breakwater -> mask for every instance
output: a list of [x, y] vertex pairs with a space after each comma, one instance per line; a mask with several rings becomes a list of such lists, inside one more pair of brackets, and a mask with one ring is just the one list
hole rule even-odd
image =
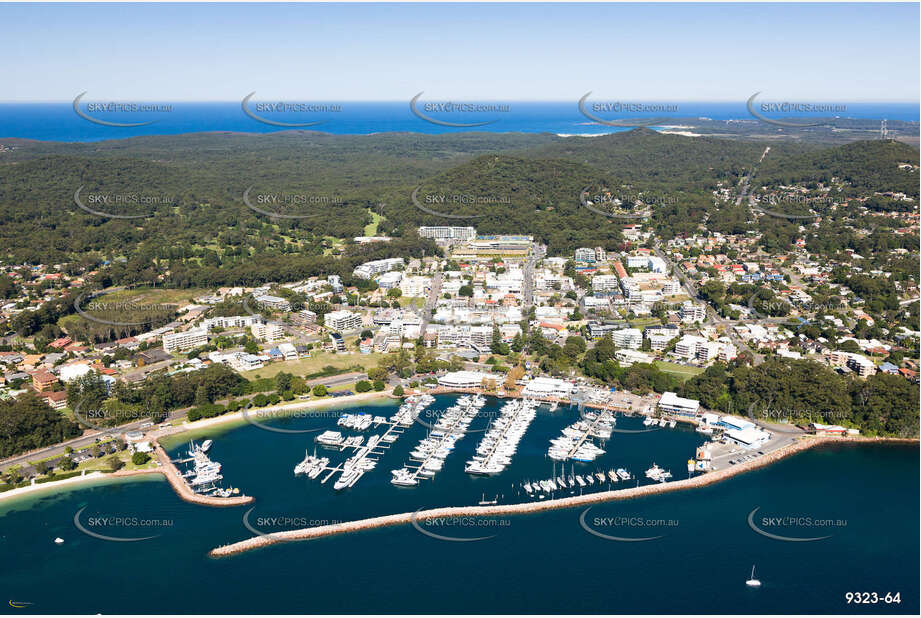
[[216, 548], [208, 554], [213, 557], [229, 556], [279, 543], [300, 541], [384, 527], [410, 524], [413, 520], [422, 521], [435, 518], [456, 517], [483, 517], [503, 515], [525, 514], [583, 506], [610, 501], [625, 500], [669, 492], [686, 490], [711, 485], [743, 473], [769, 465], [781, 459], [814, 447], [826, 444], [888, 442], [917, 443], [917, 440], [876, 439], [855, 437], [808, 436], [782, 448], [741, 464], [684, 480], [561, 498], [542, 502], [533, 502], [504, 505], [443, 507], [410, 513], [402, 513], [289, 531], [273, 532], [271, 536], [258, 536]]
[[180, 498], [187, 502], [206, 506], [223, 507], [231, 507], [249, 504], [254, 501], [254, 497], [246, 495], [225, 497], [205, 496], [195, 493], [185, 481], [167, 454], [159, 444], [154, 444], [154, 450], [157, 458], [160, 463], [160, 467], [158, 471], [164, 475], [169, 483]]

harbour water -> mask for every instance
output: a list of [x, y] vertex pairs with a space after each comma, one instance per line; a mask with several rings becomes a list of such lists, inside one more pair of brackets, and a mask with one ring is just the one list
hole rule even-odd
[[[284, 545], [220, 559], [206, 557], [211, 548], [252, 536], [243, 520], [264, 533], [431, 507], [475, 504], [483, 497], [509, 503], [527, 499], [518, 493], [520, 481], [551, 477], [554, 463], [545, 456], [550, 439], [578, 417], [576, 410], [563, 407], [552, 413], [543, 405], [508, 468], [498, 477], [472, 477], [462, 470], [502, 401], [491, 399], [434, 479], [412, 488], [394, 487], [388, 480], [428, 429], [419, 423], [408, 429], [353, 488], [336, 493], [331, 484], [292, 474], [316, 434], [282, 434], [247, 425], [210, 431], [213, 458], [221, 462], [225, 481], [257, 497], [250, 507], [219, 509], [183, 503], [160, 477], [128, 479], [0, 504], [0, 582], [11, 601], [35, 603], [16, 612], [35, 613], [155, 612], [167, 613], [918, 613], [918, 596], [918, 450], [916, 446], [842, 446], [812, 450], [717, 485], [594, 507], [480, 521], [448, 521], [396, 527]], [[615, 433], [596, 462], [576, 466], [576, 471], [626, 467], [645, 482], [642, 472], [654, 462], [685, 479], [685, 463], [704, 436], [680, 426], [644, 433]], [[900, 593], [900, 604], [848, 605], [846, 592]], [[334, 417], [271, 420], [270, 426], [287, 429], [336, 428]], [[748, 523], [753, 509], [756, 528], [792, 538], [828, 536], [820, 541], [786, 542], [757, 533]], [[76, 521], [92, 532], [118, 538], [155, 537], [140, 541], [106, 541], [81, 532], [75, 525]], [[743, 585], [753, 563], [764, 586], [756, 591]], [[396, 404], [362, 405], [371, 414], [390, 416]], [[616, 429], [644, 429], [639, 419], [618, 417]], [[339, 464], [351, 453], [317, 450]], [[444, 410], [455, 398], [440, 395], [431, 409]], [[425, 532], [458, 539], [490, 537], [472, 542], [442, 541]], [[174, 457], [187, 447], [183, 440], [167, 446]], [[772, 519], [794, 521], [778, 528]], [[817, 518], [834, 523], [816, 528]]]

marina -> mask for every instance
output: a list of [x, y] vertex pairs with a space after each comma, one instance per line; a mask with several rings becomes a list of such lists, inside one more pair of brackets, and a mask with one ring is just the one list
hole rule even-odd
[[365, 413], [343, 413], [337, 421], [338, 426], [363, 432], [371, 427], [377, 428], [386, 427], [383, 434], [372, 434], [365, 443], [364, 436], [344, 436], [339, 431], [326, 430], [314, 439], [321, 446], [342, 452], [348, 449], [354, 449], [353, 454], [340, 465], [330, 465], [330, 458], [306, 454], [305, 459], [294, 467], [294, 475], [304, 474], [310, 479], [315, 479], [326, 473], [319, 482], [323, 485], [338, 473], [339, 477], [333, 484], [334, 490], [338, 492], [353, 487], [367, 473], [376, 468], [380, 458], [417, 419], [420, 413], [435, 401], [434, 397], [427, 395], [409, 396], [392, 417], [376, 416]]
[[207, 496], [224, 498], [239, 494], [239, 490], [235, 488], [223, 488], [220, 483], [223, 478], [221, 464], [211, 459], [207, 454], [213, 444], [212, 440], [208, 439], [199, 445], [190, 440], [188, 450], [184, 459], [173, 460], [173, 464], [191, 464], [191, 466], [179, 474], [196, 494]]
[[606, 410], [597, 412], [586, 412], [582, 419], [564, 428], [560, 437], [551, 440], [551, 445], [548, 451], [548, 456], [555, 461], [565, 461], [572, 460], [584, 462], [592, 462], [606, 451], [594, 443], [593, 439], [606, 440], [610, 439], [616, 420], [613, 414]]
[[410, 487], [418, 485], [420, 479], [432, 478], [442, 469], [447, 458], [454, 449], [457, 442], [465, 436], [470, 425], [485, 404], [485, 398], [479, 395], [465, 395], [458, 398], [456, 404], [446, 409], [429, 433], [410, 454], [410, 463], [392, 472], [393, 477], [390, 482], [397, 486]]
[[475, 455], [466, 463], [465, 472], [469, 474], [484, 475], [493, 475], [501, 473], [511, 462], [519, 443], [536, 415], [537, 402], [525, 399], [516, 399], [507, 402], [503, 407], [498, 418], [494, 420], [478, 446]]

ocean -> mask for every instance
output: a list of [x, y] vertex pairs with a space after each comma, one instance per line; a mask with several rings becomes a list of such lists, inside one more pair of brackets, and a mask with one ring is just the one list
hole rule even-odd
[[[501, 516], [487, 520], [453, 520], [387, 528], [305, 542], [277, 545], [227, 558], [208, 558], [209, 549], [252, 536], [243, 520], [263, 533], [437, 506], [474, 504], [482, 498], [520, 502], [520, 482], [550, 477], [554, 465], [545, 455], [549, 439], [578, 417], [574, 409], [541, 407], [510, 467], [498, 477], [476, 478], [462, 472], [499, 400], [492, 399], [434, 480], [415, 488], [396, 488], [387, 481], [427, 430], [419, 423], [408, 430], [354, 488], [337, 494], [331, 484], [293, 476], [293, 468], [313, 446], [313, 434], [282, 434], [245, 424], [209, 430], [212, 458], [222, 463], [225, 482], [257, 498], [251, 507], [220, 509], [186, 504], [158, 476], [121, 480], [0, 503], [0, 580], [10, 600], [27, 604], [19, 613], [667, 613], [717, 614], [812, 613], [919, 613], [918, 446], [866, 445], [817, 448], [716, 485], [633, 500], [524, 516]], [[685, 479], [685, 462], [704, 437], [682, 426], [647, 433], [615, 433], [598, 463], [576, 465], [576, 473], [622, 466], [639, 475], [654, 462]], [[303, 429], [335, 425], [329, 416], [271, 421], [276, 428]], [[78, 531], [74, 518], [84, 528], [113, 537], [150, 539], [132, 542], [101, 540]], [[848, 593], [875, 593], [876, 604], [848, 604]], [[388, 417], [397, 407], [389, 401], [360, 409]], [[749, 517], [760, 530], [788, 538], [828, 537], [815, 541], [782, 541], [754, 531]], [[617, 429], [644, 429], [638, 418], [619, 417]], [[754, 564], [761, 589], [744, 586]], [[454, 397], [441, 395], [431, 409], [445, 409]], [[166, 447], [178, 457], [187, 445], [175, 440]], [[444, 541], [424, 532], [461, 539], [488, 537], [473, 541]], [[348, 454], [319, 450], [339, 462]]]
[[[579, 111], [578, 102], [564, 103], [513, 102], [489, 104], [487, 109], [470, 111], [443, 111], [445, 107], [427, 108], [422, 100], [415, 107], [422, 114], [438, 121], [471, 124], [486, 122], [490, 123], [473, 127], [447, 126], [426, 121], [412, 112], [408, 100], [404, 102], [350, 102], [318, 104], [327, 111], [290, 111], [290, 107], [275, 106], [260, 112], [255, 99], [246, 107], [255, 115], [273, 122], [303, 123], [316, 121], [321, 124], [302, 128], [330, 133], [363, 135], [385, 132], [411, 132], [435, 134], [470, 131], [543, 133], [565, 135], [595, 135], [627, 130], [594, 122]], [[22, 138], [46, 141], [87, 142], [147, 135], [165, 135], [215, 131], [270, 133], [287, 128], [261, 122], [244, 113], [241, 102], [197, 103], [182, 102], [157, 104], [165, 107], [156, 111], [145, 111], [90, 109], [89, 105], [103, 102], [87, 99], [77, 107], [92, 119], [125, 124], [154, 121], [154, 123], [136, 127], [116, 127], [97, 124], [76, 114], [71, 102], [41, 103], [0, 103], [0, 138]], [[737, 103], [669, 103], [678, 111], [654, 112], [635, 111], [619, 112], [592, 111], [592, 104], [586, 103], [589, 112], [606, 120], [615, 121], [624, 118], [647, 118], [661, 120], [663, 125], [683, 119], [703, 117], [718, 121], [736, 120], [756, 122], [747, 109], [744, 100]], [[918, 104], [886, 103], [845, 103], [846, 110], [835, 114], [842, 118], [919, 121]], [[771, 114], [770, 116], [814, 118], [818, 115], [811, 112], [793, 113]]]

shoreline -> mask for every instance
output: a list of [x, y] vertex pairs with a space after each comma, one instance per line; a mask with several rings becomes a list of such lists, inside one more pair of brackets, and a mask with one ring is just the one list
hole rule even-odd
[[[319, 399], [292, 403], [285, 405], [280, 404], [250, 410], [253, 414], [278, 413], [280, 418], [289, 412], [293, 413], [302, 410], [329, 407], [359, 403], [365, 403], [378, 399], [393, 399], [390, 389], [378, 392], [372, 392], [327, 399]], [[244, 424], [249, 423], [243, 416], [243, 411], [240, 411], [190, 422], [186, 421], [181, 424], [172, 426], [167, 429], [155, 429], [144, 435], [152, 441], [158, 441], [162, 438], [170, 440], [184, 433], [192, 433], [225, 425]]]
[[12, 501], [47, 490], [52, 493], [59, 490], [78, 489], [80, 485], [91, 484], [96, 481], [107, 482], [134, 476], [162, 475], [161, 470], [151, 468], [126, 471], [122, 470], [114, 472], [104, 472], [96, 470], [85, 474], [55, 481], [51, 481], [44, 483], [37, 483], [13, 489], [0, 493], [0, 504], [6, 501]]
[[891, 443], [896, 444], [918, 444], [918, 439], [815, 436], [808, 436], [782, 448], [742, 464], [683, 480], [562, 498], [541, 502], [529, 502], [504, 505], [449, 507], [441, 507], [413, 513], [395, 514], [309, 528], [272, 533], [271, 537], [258, 536], [214, 548], [207, 554], [213, 558], [231, 556], [281, 543], [294, 542], [398, 525], [411, 524], [414, 520], [450, 517], [467, 517], [528, 514], [614, 501], [624, 500], [709, 486], [748, 472], [768, 466], [783, 459], [819, 446], [838, 444], [850, 445]]

